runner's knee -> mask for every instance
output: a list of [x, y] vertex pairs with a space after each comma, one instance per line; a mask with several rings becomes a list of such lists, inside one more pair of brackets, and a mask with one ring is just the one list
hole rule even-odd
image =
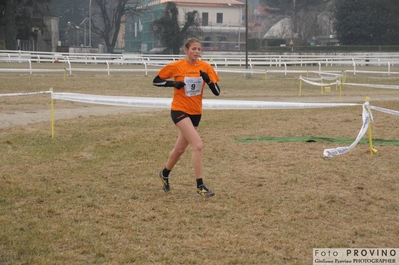
[[186, 148], [187, 147], [182, 146], [180, 147], [176, 147], [173, 149], [173, 153], [174, 152], [180, 156], [181, 155], [185, 152]]
[[201, 152], [203, 148], [203, 146], [202, 141], [198, 141], [200, 142], [197, 142], [191, 145], [192, 149], [192, 151], [197, 151]]

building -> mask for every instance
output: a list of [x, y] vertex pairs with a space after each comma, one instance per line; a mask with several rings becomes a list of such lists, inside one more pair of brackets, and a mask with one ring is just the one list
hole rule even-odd
[[[235, 0], [173, 0], [179, 11], [179, 22], [182, 26], [185, 20], [185, 13], [196, 10], [199, 14], [201, 21], [201, 30], [196, 37], [202, 41], [203, 45], [203, 50], [219, 51], [244, 51], [245, 47], [245, 3]], [[144, 13], [134, 17], [126, 18], [125, 25], [125, 52], [130, 52], [153, 53], [162, 52], [164, 48], [160, 44], [159, 40], [154, 35], [151, 29], [151, 23], [164, 15], [164, 9], [169, 0], [148, 0]]]
[[59, 17], [44, 17], [43, 21], [46, 27], [42, 30], [36, 27], [32, 27], [32, 32], [37, 34], [34, 36], [28, 34], [26, 39], [17, 39], [17, 50], [29, 51], [52, 52], [57, 52], [57, 47], [59, 43]]

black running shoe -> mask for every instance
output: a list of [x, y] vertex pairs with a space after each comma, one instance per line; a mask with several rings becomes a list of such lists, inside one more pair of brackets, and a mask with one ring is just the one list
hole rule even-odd
[[165, 192], [169, 192], [170, 191], [169, 178], [170, 177], [165, 178], [162, 173], [162, 170], [161, 170], [158, 175], [162, 182], [163, 188], [163, 189]]
[[197, 192], [200, 196], [209, 197], [213, 196], [216, 194], [210, 190], [203, 184], [201, 185], [197, 188]]

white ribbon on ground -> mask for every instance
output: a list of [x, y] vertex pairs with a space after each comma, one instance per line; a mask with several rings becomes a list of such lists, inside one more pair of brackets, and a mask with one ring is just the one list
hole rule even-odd
[[362, 116], [363, 124], [359, 132], [357, 137], [353, 143], [349, 146], [343, 147], [339, 147], [331, 149], [325, 149], [323, 153], [323, 155], [330, 158], [334, 156], [346, 153], [353, 149], [358, 143], [364, 135], [367, 132], [369, 123], [373, 120], [372, 115], [369, 109], [369, 102], [367, 102], [362, 105], [363, 110], [362, 112]]

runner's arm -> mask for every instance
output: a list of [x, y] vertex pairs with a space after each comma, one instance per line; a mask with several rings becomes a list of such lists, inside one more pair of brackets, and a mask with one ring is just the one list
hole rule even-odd
[[174, 87], [174, 83], [175, 83], [174, 81], [170, 81], [164, 80], [159, 77], [159, 75], [158, 75], [154, 78], [153, 83], [154, 86], [165, 87]]
[[208, 74], [207, 73], [200, 70], [200, 75], [204, 81], [204, 82], [208, 84], [209, 87], [214, 95], [219, 96], [220, 94], [220, 89], [217, 83], [213, 83]]
[[220, 90], [220, 89], [219, 85], [217, 83], [209, 82], [211, 83], [207, 83], [212, 92], [215, 96], [219, 96], [221, 91]]
[[162, 87], [174, 87], [178, 89], [179, 89], [185, 86], [185, 83], [180, 81], [174, 82], [176, 81], [168, 81], [160, 78], [158, 74], [154, 79], [153, 81], [153, 85], [155, 86]]

